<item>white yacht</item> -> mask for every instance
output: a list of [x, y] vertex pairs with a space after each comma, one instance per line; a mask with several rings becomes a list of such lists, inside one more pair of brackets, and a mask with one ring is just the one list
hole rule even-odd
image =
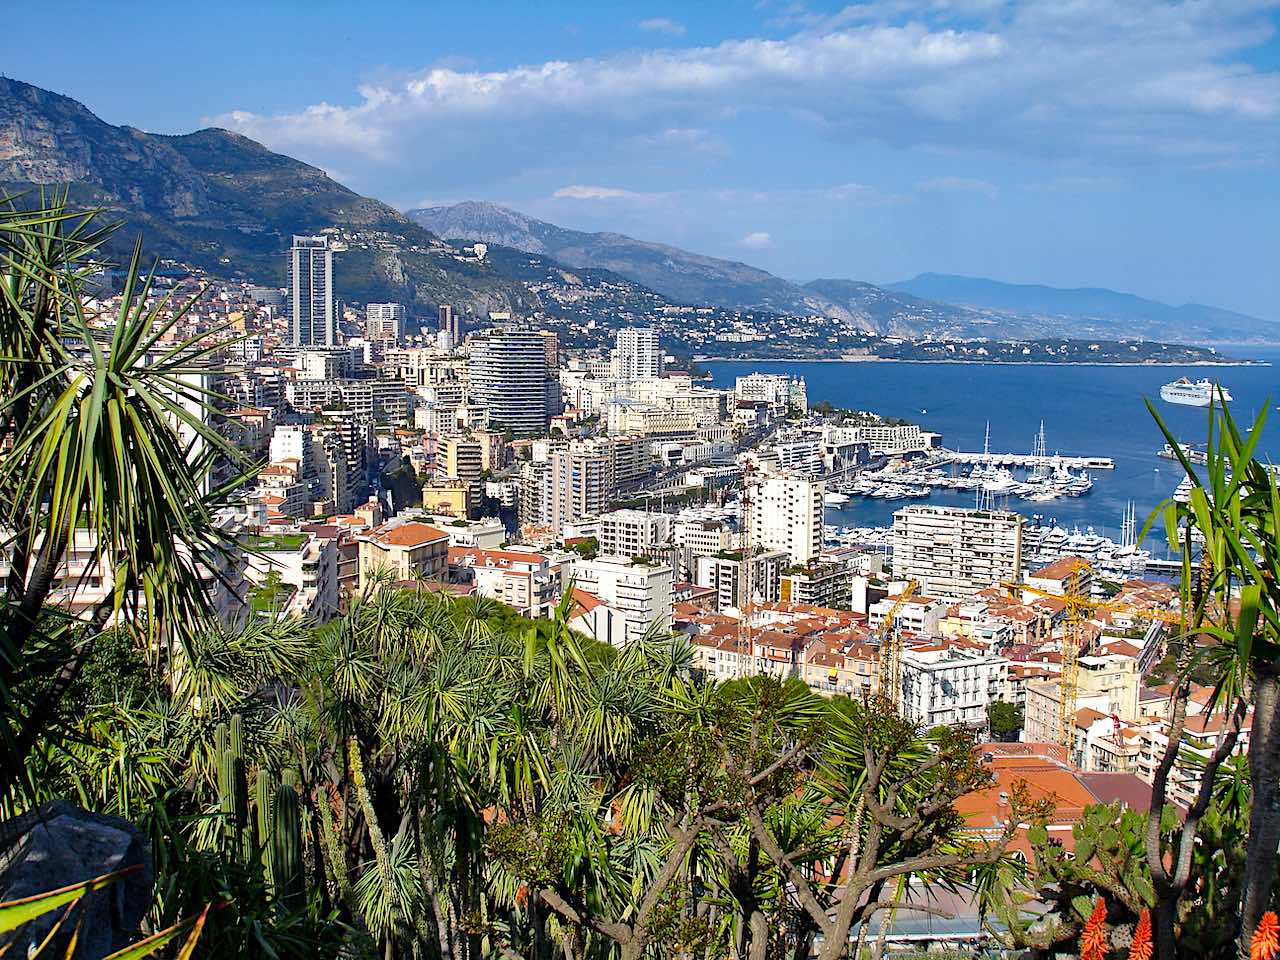
[[1169, 403], [1199, 407], [1208, 406], [1213, 398], [1220, 393], [1222, 400], [1229, 401], [1234, 399], [1225, 386], [1206, 379], [1194, 382], [1184, 376], [1161, 387], [1160, 392], [1161, 399]]

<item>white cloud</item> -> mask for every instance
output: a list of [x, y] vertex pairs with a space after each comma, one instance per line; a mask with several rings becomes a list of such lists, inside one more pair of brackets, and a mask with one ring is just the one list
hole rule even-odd
[[686, 29], [684, 25], [664, 17], [656, 17], [640, 21], [637, 25], [642, 31], [663, 33], [673, 36], [684, 36]]
[[553, 193], [554, 198], [581, 200], [596, 200], [621, 198], [634, 196], [633, 192], [621, 189], [601, 186], [577, 185], [570, 185], [558, 189]]
[[917, 189], [928, 192], [966, 192], [977, 193], [994, 200], [999, 195], [999, 188], [994, 184], [986, 180], [954, 176], [944, 176], [925, 181], [917, 185]]
[[[950, 153], [1084, 160], [1095, 166], [1138, 163], [1185, 167], [1276, 164], [1280, 149], [1280, 72], [1253, 53], [1274, 36], [1270, 0], [1172, 4], [1157, 0], [1073, 0], [1069, 3], [1008, 3], [997, 0], [879, 0], [824, 19], [795, 19], [789, 35], [725, 40], [718, 44], [529, 63], [489, 71], [446, 64], [360, 86], [351, 105], [321, 103], [280, 115], [236, 111], [211, 120], [314, 163], [354, 173], [358, 187], [376, 183], [383, 196], [419, 196], [426, 187], [451, 191], [537, 173], [563, 183], [635, 164], [723, 157], [729, 132], [741, 124], [770, 125], [781, 143], [796, 128], [814, 130], [834, 143], [872, 143]], [[661, 143], [661, 149], [635, 150], [644, 138]]]
[[772, 238], [770, 233], [762, 231], [750, 232], [742, 238], [740, 242], [743, 246], [756, 249], [768, 247], [772, 244]]

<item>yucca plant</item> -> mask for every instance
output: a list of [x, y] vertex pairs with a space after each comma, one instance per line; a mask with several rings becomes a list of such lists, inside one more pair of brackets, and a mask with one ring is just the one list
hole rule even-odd
[[[59, 717], [63, 697], [92, 648], [100, 626], [114, 619], [147, 629], [153, 650], [160, 639], [177, 644], [210, 609], [200, 564], [216, 570], [235, 545], [215, 524], [215, 511], [248, 476], [241, 456], [218, 432], [207, 363], [220, 345], [207, 334], [183, 339], [172, 334], [189, 307], [157, 294], [143, 266], [140, 241], [125, 269], [120, 309], [111, 317], [88, 313], [83, 287], [89, 273], [101, 265], [92, 260], [113, 228], [94, 213], [69, 209], [66, 193], [0, 200], [0, 449], [0, 545], [10, 566], [0, 608], [0, 789], [11, 801], [29, 786], [22, 763], [39, 738], [48, 736]], [[91, 562], [106, 565], [114, 586], [87, 627], [50, 608], [67, 549], [79, 535]], [[230, 464], [229, 481], [214, 481], [215, 465]]]

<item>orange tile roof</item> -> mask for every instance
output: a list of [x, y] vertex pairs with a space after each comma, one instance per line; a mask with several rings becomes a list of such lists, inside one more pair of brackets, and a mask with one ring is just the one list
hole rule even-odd
[[392, 528], [380, 527], [371, 532], [368, 536], [372, 539], [384, 544], [405, 547], [418, 547], [435, 541], [448, 539], [448, 534], [434, 527], [418, 522], [408, 522]]

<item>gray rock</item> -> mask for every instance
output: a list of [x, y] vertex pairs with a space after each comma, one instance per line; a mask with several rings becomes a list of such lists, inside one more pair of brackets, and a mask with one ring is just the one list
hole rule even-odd
[[[142, 868], [103, 889], [82, 897], [55, 940], [45, 950], [44, 956], [64, 956], [70, 933], [78, 921], [80, 930], [75, 958], [95, 960], [136, 940], [142, 920], [151, 904], [153, 880], [149, 842], [138, 828], [123, 818], [87, 812], [65, 801], [56, 800], [0, 825], [0, 901], [19, 899], [78, 883], [136, 865]], [[25, 957], [29, 948], [41, 941], [67, 909], [63, 907], [42, 916], [15, 931], [0, 935], [0, 948], [12, 942], [7, 956]]]

